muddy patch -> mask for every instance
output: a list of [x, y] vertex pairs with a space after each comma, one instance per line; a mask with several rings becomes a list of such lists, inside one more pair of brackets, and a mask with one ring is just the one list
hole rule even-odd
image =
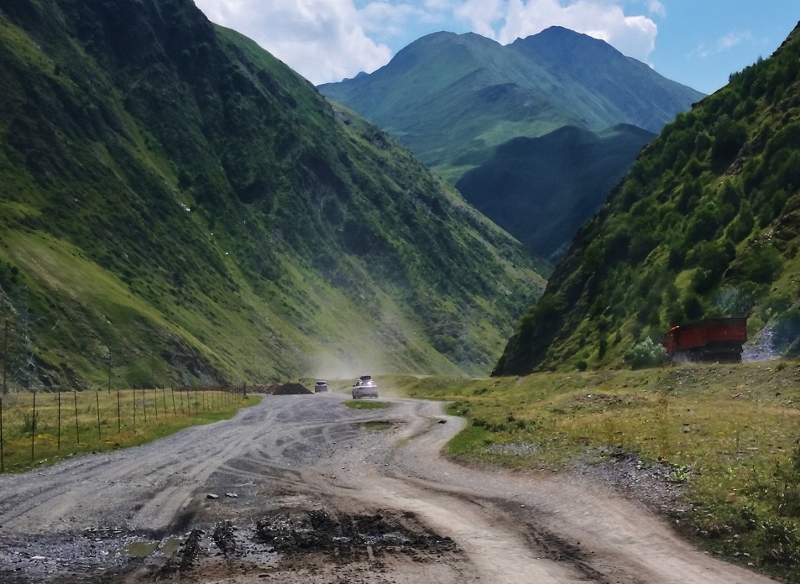
[[265, 518], [257, 524], [257, 532], [262, 542], [269, 546], [275, 551], [285, 556], [318, 553], [329, 555], [340, 561], [367, 556], [377, 558], [388, 552], [416, 557], [421, 554], [434, 556], [457, 551], [457, 545], [448, 537], [442, 537], [432, 532], [419, 522], [413, 513], [400, 514], [383, 510], [373, 515], [355, 515], [324, 510], [313, 510], [306, 512], [293, 513], [279, 512]]

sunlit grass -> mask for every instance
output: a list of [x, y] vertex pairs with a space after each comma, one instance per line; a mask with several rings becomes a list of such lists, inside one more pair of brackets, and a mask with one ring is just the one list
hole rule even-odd
[[[392, 386], [413, 397], [425, 397], [450, 401], [449, 413], [469, 418], [469, 425], [447, 445], [448, 453], [466, 460], [523, 468], [561, 469], [578, 460], [591, 464], [613, 463], [613, 453], [631, 453], [647, 464], [657, 463], [674, 468], [674, 481], [684, 483], [684, 501], [693, 511], [676, 516], [678, 526], [708, 549], [736, 561], [747, 561], [773, 574], [800, 578], [795, 558], [800, 558], [800, 408], [800, 364], [786, 362], [738, 365], [704, 365], [636, 371], [610, 371], [537, 374], [522, 378], [469, 379], [392, 377]], [[510, 443], [527, 445], [522, 454], [493, 447]]]
[[254, 405], [260, 401], [260, 396], [243, 396], [239, 393], [217, 390], [139, 389], [135, 390], [47, 393], [28, 393], [10, 394], [2, 397], [2, 465], [5, 472], [21, 472], [40, 465], [49, 464], [80, 454], [99, 452], [142, 444], [174, 433], [188, 426], [211, 423], [233, 417], [240, 408]]
[[382, 409], [387, 408], [392, 404], [385, 402], [379, 402], [351, 401], [343, 402], [345, 406], [352, 409], [363, 410]]

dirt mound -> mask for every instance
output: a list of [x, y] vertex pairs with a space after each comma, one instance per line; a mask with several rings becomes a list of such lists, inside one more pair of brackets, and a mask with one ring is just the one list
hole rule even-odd
[[257, 532], [262, 542], [271, 546], [276, 551], [286, 554], [300, 554], [318, 552], [333, 553], [341, 559], [362, 551], [369, 545], [376, 555], [387, 549], [410, 555], [420, 552], [437, 554], [456, 551], [457, 547], [454, 541], [448, 537], [440, 537], [419, 523], [413, 513], [397, 514], [385, 511], [375, 515], [350, 515], [343, 513], [334, 514], [324, 510], [312, 510], [306, 513], [278, 513], [257, 523]]
[[272, 393], [274, 395], [304, 395], [311, 394], [314, 393], [303, 386], [299, 384], [293, 383], [288, 383], [282, 385], [274, 386]]

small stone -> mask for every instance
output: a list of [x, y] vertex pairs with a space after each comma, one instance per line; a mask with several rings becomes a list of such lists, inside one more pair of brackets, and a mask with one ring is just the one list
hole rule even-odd
[[226, 497], [231, 498], [238, 498], [238, 494], [234, 493], [226, 493]]
[[214, 494], [207, 494], [207, 499], [218, 499], [219, 497], [218, 495]]
[[46, 558], [45, 556], [37, 555], [35, 556], [33, 556], [29, 559], [34, 560], [45, 560]]

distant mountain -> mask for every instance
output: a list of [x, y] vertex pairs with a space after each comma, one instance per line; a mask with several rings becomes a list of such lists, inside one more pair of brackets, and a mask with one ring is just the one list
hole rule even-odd
[[656, 133], [681, 111], [686, 111], [703, 94], [664, 78], [645, 65], [622, 55], [608, 44], [562, 28], [553, 28], [506, 46], [475, 34], [434, 33], [420, 39], [400, 51], [389, 64], [371, 74], [319, 86], [320, 93], [350, 108], [398, 139], [428, 164], [454, 182], [464, 172], [491, 157], [495, 147], [517, 137], [539, 137], [567, 125], [598, 132], [619, 124], [631, 124]]
[[[582, 173], [580, 189], [559, 188], [576, 182], [573, 176], [549, 172], [545, 181], [534, 189], [528, 165], [543, 166], [520, 158], [517, 165], [504, 167], [505, 179], [515, 187], [484, 192], [477, 185], [491, 186], [497, 163], [495, 156], [508, 159], [508, 147], [496, 154], [497, 148], [519, 137], [537, 138], [568, 126], [590, 132], [603, 132], [620, 125], [634, 125], [655, 134], [704, 95], [660, 76], [648, 66], [625, 56], [604, 42], [557, 26], [507, 46], [474, 34], [437, 33], [422, 38], [400, 51], [390, 63], [372, 74], [318, 87], [329, 98], [351, 108], [398, 139], [443, 177], [455, 185], [470, 202], [484, 209], [499, 225], [520, 237], [538, 253], [547, 255], [568, 245], [577, 225], [598, 208], [609, 192], [609, 177], [619, 178], [619, 164], [633, 162], [636, 152], [614, 157], [613, 168], [593, 165], [599, 174]], [[564, 194], [573, 198], [560, 204], [561, 210], [574, 209], [577, 215], [564, 218], [561, 226], [540, 235], [529, 235], [544, 224], [531, 215], [510, 217], [508, 210], [544, 208]], [[581, 153], [575, 152], [575, 160], [560, 159], [553, 168], [571, 172], [579, 162]], [[561, 150], [559, 156], [572, 157], [571, 150]], [[486, 202], [491, 199], [497, 210], [492, 212]], [[607, 136], [597, 135], [594, 141], [607, 141]], [[526, 182], [532, 186], [526, 193], [522, 187]], [[473, 169], [477, 174], [465, 177]]]
[[456, 183], [456, 188], [479, 210], [508, 231], [531, 249], [553, 260], [563, 253], [571, 238], [582, 224], [592, 216], [603, 203], [614, 185], [621, 179], [640, 151], [656, 135], [634, 126], [620, 125], [599, 134], [567, 125], [540, 138], [516, 138], [498, 147], [493, 158], [479, 167], [468, 172]]
[[632, 347], [648, 338], [662, 343], [669, 325], [706, 316], [746, 316], [751, 337], [776, 354], [800, 355], [800, 154], [800, 24], [773, 56], [731, 76], [730, 84], [669, 124], [644, 150], [598, 214], [581, 228], [568, 252], [557, 267], [540, 302], [524, 316], [495, 369], [496, 374], [517, 376], [534, 370], [618, 366]]
[[635, 59], [625, 56], [604, 41], [560, 27], [551, 27], [536, 35], [517, 40], [509, 47], [541, 66], [565, 84], [573, 82], [587, 89], [591, 94], [609, 102], [625, 118], [623, 122], [657, 133], [678, 114], [689, 109], [691, 104], [701, 99], [703, 94], [659, 75], [649, 66]]
[[473, 208], [380, 130], [343, 108], [333, 107], [306, 81], [240, 34], [212, 25], [189, 0], [16, 0], [0, 3], [0, 301], [0, 323], [10, 323], [9, 361], [12, 386], [105, 384], [109, 351], [116, 385], [139, 386], [156, 383], [258, 381], [305, 374], [338, 376], [395, 371], [433, 372], [488, 371], [520, 312], [540, 295], [549, 268]]

